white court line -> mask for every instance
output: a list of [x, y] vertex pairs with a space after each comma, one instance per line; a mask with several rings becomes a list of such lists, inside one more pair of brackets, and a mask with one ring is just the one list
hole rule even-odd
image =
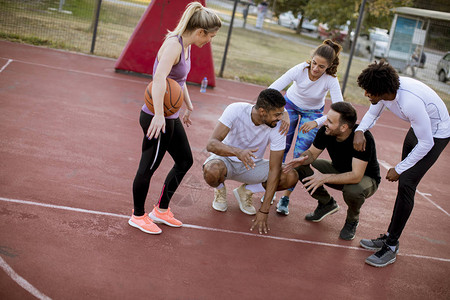
[[34, 296], [39, 299], [46, 299], [44, 300], [52, 299], [42, 293], [22, 277], [15, 272], [0, 256], [0, 266], [14, 281], [24, 289]]
[[57, 70], [69, 72], [82, 74], [84, 75], [95, 76], [109, 79], [125, 81], [136, 83], [147, 84], [145, 81], [142, 81], [130, 79], [108, 75], [106, 75], [95, 73], [70, 69], [58, 67], [42, 64], [25, 61], [19, 60], [13, 60], [16, 62], [33, 65], [52, 69]]
[[[256, 234], [248, 232], [242, 232], [230, 230], [187, 224], [183, 224], [183, 227], [202, 230], [248, 236], [259, 238], [263, 238], [270, 239], [307, 244], [322, 246], [355, 250], [360, 251], [370, 251], [359, 247], [348, 246], [328, 243], [311, 241], [298, 239], [279, 237], [267, 235]], [[116, 217], [126, 219], [130, 218], [130, 216], [84, 209], [41, 203], [23, 200], [12, 199], [8, 198], [0, 197], [0, 201], [8, 202], [52, 208], [65, 210], [86, 213], [97, 215], [102, 215]], [[427, 259], [446, 262], [450, 262], [450, 259], [420, 255], [399, 253], [398, 255], [412, 257]]]
[[4, 66], [0, 69], [0, 73], [4, 71], [5, 68], [6, 70], [6, 68], [13, 60], [12, 59], [8, 59], [8, 60]]
[[[427, 193], [423, 193], [416, 189], [417, 193], [419, 194], [433, 205], [440, 210], [445, 214], [450, 217], [450, 214], [440, 206], [428, 197], [429, 196], [431, 196], [431, 194]], [[382, 160], [378, 160], [379, 164], [383, 166], [383, 167], [388, 170], [393, 167], [392, 166], [386, 162]]]

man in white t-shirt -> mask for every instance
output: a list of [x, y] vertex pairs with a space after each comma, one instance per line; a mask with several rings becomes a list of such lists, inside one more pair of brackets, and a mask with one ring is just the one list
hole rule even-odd
[[[212, 206], [216, 211], [227, 211], [227, 206], [225, 180], [233, 180], [244, 183], [232, 192], [238, 201], [241, 211], [250, 215], [256, 215], [251, 229], [256, 228], [262, 233], [268, 232], [267, 219], [272, 199], [276, 190], [283, 190], [296, 184], [298, 180], [298, 174], [293, 170], [287, 174], [281, 172], [281, 168], [285, 145], [285, 135], [279, 131], [280, 121], [284, 113], [285, 99], [279, 91], [272, 89], [266, 89], [259, 94], [256, 104], [242, 103], [233, 103], [226, 108], [218, 122], [207, 145], [207, 150], [213, 153], [205, 162], [203, 166], [204, 179], [210, 186], [215, 188], [215, 196]], [[257, 212], [252, 203], [253, 192], [265, 192], [264, 200], [260, 208]], [[263, 158], [267, 145], [270, 145], [270, 156], [269, 160]]]
[[360, 246], [377, 252], [366, 259], [367, 264], [377, 267], [383, 267], [394, 262], [399, 248], [398, 240], [408, 220], [413, 208], [416, 188], [422, 178], [437, 160], [440, 155], [450, 141], [450, 119], [448, 111], [442, 99], [429, 87], [423, 83], [414, 79], [405, 77], [399, 77], [394, 68], [382, 60], [382, 62], [370, 64], [358, 77], [358, 85], [365, 90], [365, 94], [369, 99], [371, 106], [361, 121], [355, 133], [354, 142], [354, 148], [359, 151], [363, 151], [366, 145], [363, 132], [371, 128], [384, 110], [386, 108], [403, 120], [410, 122], [411, 126], [403, 142], [402, 159], [395, 167], [389, 169], [386, 176], [387, 181], [398, 181], [398, 191], [390, 224], [386, 233], [375, 239], [364, 239], [360, 241]]

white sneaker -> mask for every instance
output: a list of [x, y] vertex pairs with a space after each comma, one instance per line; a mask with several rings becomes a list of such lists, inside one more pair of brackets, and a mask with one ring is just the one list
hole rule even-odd
[[212, 206], [215, 210], [219, 211], [224, 212], [227, 210], [227, 195], [226, 186], [225, 186], [221, 189], [214, 189], [215, 196], [213, 201]]
[[256, 214], [256, 210], [254, 206], [252, 204], [252, 200], [253, 192], [245, 188], [247, 184], [243, 184], [238, 188], [234, 189], [233, 192], [235, 197], [238, 201], [240, 208], [240, 210], [246, 214], [250, 215], [254, 215]]
[[[272, 205], [274, 202], [275, 199], [276, 201], [276, 193], [274, 193], [274, 195], [272, 199], [270, 204]], [[264, 194], [261, 199], [261, 203], [263, 203], [264, 199]]]

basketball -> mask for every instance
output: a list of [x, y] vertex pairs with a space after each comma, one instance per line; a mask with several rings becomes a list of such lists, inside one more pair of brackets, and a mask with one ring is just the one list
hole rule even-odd
[[[164, 116], [167, 117], [172, 115], [177, 112], [180, 108], [182, 104], [184, 99], [184, 95], [180, 85], [174, 80], [170, 78], [166, 78], [166, 90], [164, 96]], [[151, 94], [152, 90], [152, 85], [153, 81], [148, 84], [145, 93], [145, 103], [149, 110], [154, 113], [153, 99]]]

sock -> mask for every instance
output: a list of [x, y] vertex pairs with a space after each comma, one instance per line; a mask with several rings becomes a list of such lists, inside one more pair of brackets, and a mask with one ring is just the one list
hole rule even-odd
[[265, 190], [261, 183], [257, 183], [259, 184], [255, 184], [247, 185], [246, 188], [247, 189], [253, 192], [253, 193], [264, 192], [265, 192]]
[[217, 190], [218, 188], [218, 190], [223, 188], [224, 186], [223, 182], [222, 184], [221, 182], [216, 188]]
[[396, 246], [392, 246], [388, 245], [388, 247], [393, 251], [391, 252], [395, 252], [396, 248]]

